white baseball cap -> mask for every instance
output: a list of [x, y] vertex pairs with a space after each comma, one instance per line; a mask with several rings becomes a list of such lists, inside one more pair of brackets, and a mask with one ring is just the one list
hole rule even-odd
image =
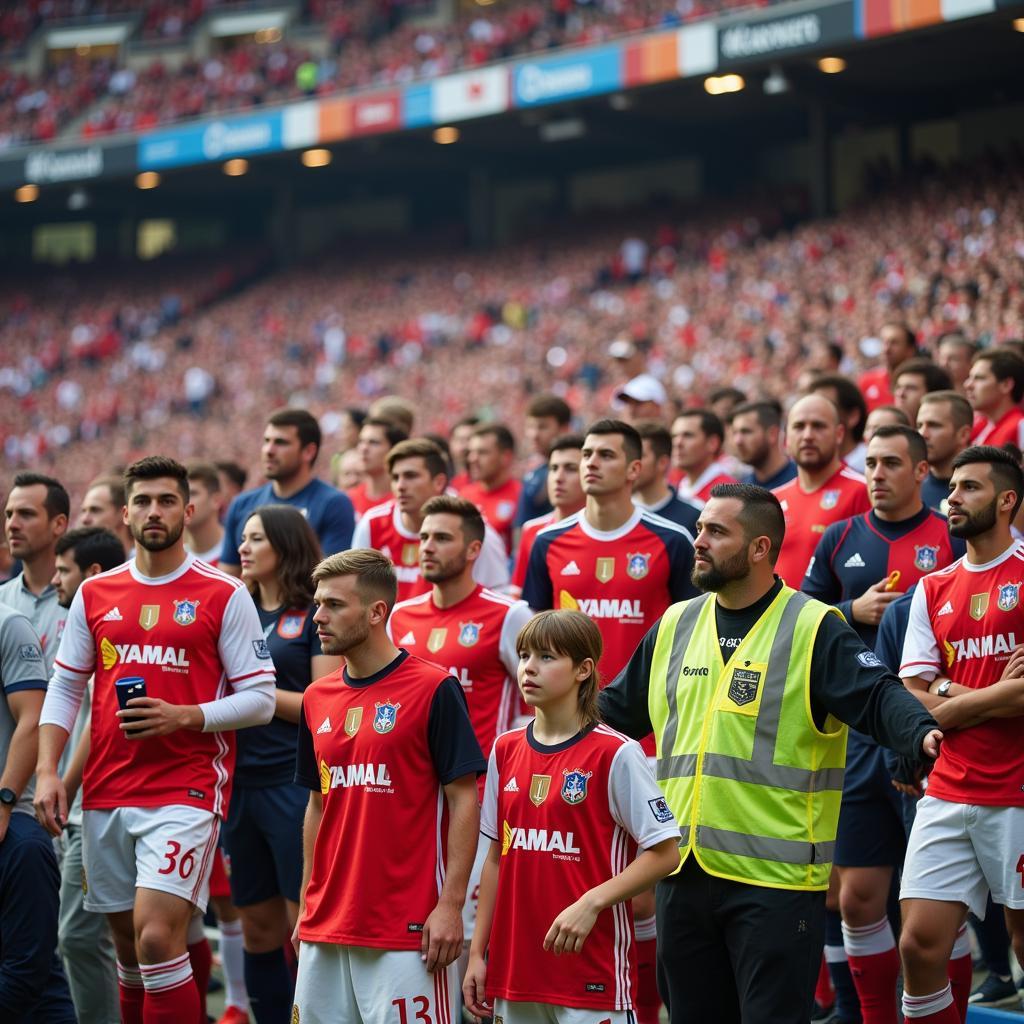
[[638, 402], [652, 402], [663, 405], [667, 400], [667, 394], [661, 382], [650, 374], [640, 374], [627, 382], [619, 391], [617, 397], [624, 400]]

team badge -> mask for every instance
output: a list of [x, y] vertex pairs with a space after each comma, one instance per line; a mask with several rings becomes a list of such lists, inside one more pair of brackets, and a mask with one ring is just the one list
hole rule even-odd
[[294, 639], [301, 635], [307, 617], [307, 613], [301, 612], [289, 612], [280, 617], [277, 627], [277, 632], [280, 637], [287, 640]]
[[515, 510], [513, 503], [508, 501], [503, 501], [498, 503], [497, 508], [497, 514], [499, 519], [507, 519], [511, 518]]
[[595, 575], [597, 580], [603, 584], [611, 581], [614, 576], [615, 570], [615, 560], [611, 557], [598, 557], [596, 561]]
[[551, 781], [551, 775], [534, 774], [531, 779], [529, 794], [529, 798], [534, 805], [539, 807], [546, 799], [549, 793]]
[[673, 815], [665, 797], [663, 796], [648, 801], [649, 806], [656, 820], [660, 823], [666, 823], [672, 820]]
[[989, 602], [989, 593], [986, 592], [972, 595], [970, 600], [969, 609], [969, 614], [971, 618], [977, 621], [981, 619], [985, 614], [987, 610]]
[[997, 603], [998, 608], [1003, 611], [1010, 611], [1017, 607], [1019, 599], [1019, 592], [1020, 582], [1015, 583], [1007, 583], [999, 585]]
[[151, 630], [156, 626], [159, 620], [160, 612], [160, 605], [142, 605], [139, 616], [139, 625], [145, 630]]
[[627, 573], [629, 577], [635, 580], [640, 580], [644, 578], [648, 575], [649, 571], [650, 553], [627, 553]]
[[432, 653], [437, 653], [444, 645], [446, 640], [447, 632], [447, 628], [433, 628], [428, 638], [427, 645], [428, 650]]
[[186, 626], [193, 624], [196, 620], [197, 614], [198, 601], [184, 600], [182, 601], [172, 601], [175, 608], [173, 620], [177, 625]]
[[403, 565], [408, 567], [417, 566], [418, 564], [419, 542], [411, 542], [403, 544], [401, 556], [401, 560]]
[[587, 782], [593, 773], [576, 769], [571, 771], [566, 769], [563, 773], [563, 781], [560, 794], [565, 802], [572, 805], [581, 803], [587, 797]]
[[938, 546], [932, 546], [924, 545], [920, 546], [914, 545], [915, 554], [914, 563], [915, 567], [924, 572], [930, 572], [935, 570], [937, 566], [938, 550]]
[[832, 489], [824, 492], [820, 500], [820, 508], [824, 510], [830, 510], [835, 508], [838, 504], [841, 493], [839, 489]]
[[761, 672], [754, 670], [738, 667], [734, 668], [728, 691], [728, 697], [736, 705], [741, 707], [750, 704], [756, 699], [761, 678]]
[[479, 639], [482, 623], [467, 622], [469, 623], [459, 623], [459, 630], [458, 641], [461, 646], [468, 647], [475, 646]]
[[375, 715], [373, 723], [374, 730], [381, 734], [389, 733], [394, 729], [397, 719], [397, 713], [402, 704], [389, 701], [375, 702]]
[[347, 709], [344, 725], [344, 733], [350, 737], [354, 736], [360, 727], [363, 714], [363, 706]]

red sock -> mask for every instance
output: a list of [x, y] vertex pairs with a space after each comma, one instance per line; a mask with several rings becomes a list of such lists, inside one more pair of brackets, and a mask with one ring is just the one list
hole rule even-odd
[[815, 1002], [823, 1009], [830, 1008], [834, 1001], [834, 994], [827, 962], [822, 954], [818, 978], [814, 995]]
[[137, 965], [133, 967], [126, 967], [117, 961], [117, 970], [121, 1019], [124, 1024], [143, 1024], [143, 1011], [145, 991], [143, 985], [142, 975]]
[[657, 943], [656, 938], [636, 940], [638, 979], [638, 988], [635, 1006], [637, 1024], [658, 1024], [661, 1001], [657, 986]]
[[860, 1003], [863, 1024], [898, 1024], [896, 994], [900, 965], [899, 955], [894, 947], [871, 955], [853, 955], [848, 952], [848, 962]]
[[204, 937], [201, 941], [188, 945], [188, 955], [199, 999], [199, 1008], [195, 1019], [201, 1024], [207, 1024], [206, 999], [212, 966], [212, 952], [209, 941]]
[[966, 1021], [969, 995], [971, 991], [973, 979], [973, 966], [972, 957], [969, 953], [955, 959], [951, 959], [948, 964], [947, 972], [950, 982], [954, 999], [954, 1004], [958, 1012], [960, 1021]]
[[200, 1006], [199, 993], [193, 976], [188, 953], [162, 963], [141, 965], [140, 969], [146, 986], [144, 1016], [145, 1024], [181, 1024], [185, 1022], [199, 1020]]

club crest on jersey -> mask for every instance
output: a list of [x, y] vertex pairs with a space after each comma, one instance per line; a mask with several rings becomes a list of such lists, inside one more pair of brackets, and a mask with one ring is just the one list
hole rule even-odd
[[401, 706], [398, 702], [384, 701], [375, 703], [375, 714], [373, 724], [374, 730], [381, 734], [386, 734], [393, 730], [397, 721], [397, 713]]
[[650, 568], [649, 564], [651, 555], [648, 553], [627, 553], [627, 573], [630, 578], [636, 580], [641, 580], [647, 576]]
[[138, 622], [140, 626], [147, 631], [152, 629], [158, 624], [160, 613], [160, 605], [143, 605], [140, 610]]
[[841, 492], [838, 488], [824, 491], [819, 503], [821, 509], [826, 510], [834, 509], [838, 504]]
[[500, 501], [497, 506], [497, 514], [500, 519], [507, 519], [511, 518], [515, 510], [513, 503], [509, 501]]
[[736, 705], [741, 707], [752, 703], [756, 698], [761, 679], [761, 672], [738, 667], [734, 668], [728, 691], [728, 697]]
[[277, 626], [277, 632], [280, 637], [287, 640], [294, 639], [301, 635], [306, 620], [307, 614], [303, 612], [290, 612], [283, 615], [280, 619]]
[[175, 623], [181, 626], [187, 626], [192, 624], [196, 621], [197, 615], [197, 607], [200, 602], [191, 600], [172, 601], [175, 608], [173, 619]]
[[459, 630], [458, 641], [461, 646], [468, 647], [472, 647], [478, 642], [483, 623], [468, 622], [459, 624]]
[[427, 645], [428, 650], [432, 653], [437, 653], [444, 646], [447, 635], [447, 628], [433, 628], [430, 633], [428, 638]]
[[537, 774], [532, 775], [529, 793], [529, 798], [534, 805], [539, 807], [546, 799], [550, 791], [551, 777], [547, 775]]
[[354, 736], [359, 729], [361, 724], [363, 713], [363, 706], [347, 709], [344, 725], [344, 733], [350, 737]]
[[921, 545], [923, 546], [914, 545], [915, 555], [914, 566], [924, 572], [930, 572], [935, 570], [937, 566], [938, 554], [938, 546]]
[[600, 557], [596, 559], [595, 576], [598, 581], [603, 584], [607, 583], [613, 579], [615, 572], [615, 561], [613, 557]]
[[587, 782], [593, 773], [583, 771], [579, 769], [570, 770], [566, 769], [563, 773], [563, 781], [560, 793], [563, 800], [569, 804], [578, 804], [585, 800], [587, 793]]
[[981, 619], [985, 614], [987, 610], [989, 602], [989, 593], [986, 592], [972, 595], [970, 600], [969, 609], [969, 614], [971, 618], [977, 621]]
[[418, 565], [419, 542], [403, 543], [401, 559], [403, 565], [409, 567]]
[[1010, 611], [1017, 607], [1019, 599], [1019, 592], [1020, 582], [1015, 583], [1007, 583], [999, 585], [997, 603], [998, 608], [1003, 611]]

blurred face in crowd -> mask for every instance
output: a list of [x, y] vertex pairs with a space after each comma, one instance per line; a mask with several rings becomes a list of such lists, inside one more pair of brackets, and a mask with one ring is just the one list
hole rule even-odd
[[257, 583], [273, 579], [279, 563], [279, 557], [266, 535], [260, 515], [251, 515], [243, 527], [242, 539], [238, 549], [241, 578], [247, 583]]
[[985, 413], [998, 409], [1012, 392], [1013, 384], [1012, 377], [999, 382], [994, 373], [990, 361], [982, 359], [975, 361], [971, 367], [965, 383], [965, 395], [975, 410]]
[[881, 408], [870, 411], [865, 424], [864, 439], [865, 445], [869, 442], [878, 428], [884, 425], [907, 425], [901, 418], [890, 409]]
[[905, 412], [911, 423], [916, 422], [917, 414], [924, 396], [927, 392], [927, 386], [924, 376], [918, 373], [904, 372], [897, 377], [893, 390], [894, 404]]
[[44, 505], [47, 491], [45, 485], [34, 484], [29, 486], [13, 488], [8, 497], [5, 510], [5, 532], [11, 556], [22, 561], [31, 561], [38, 556], [52, 550], [57, 540], [67, 529], [67, 517], [60, 513], [51, 519]]
[[538, 417], [532, 416], [526, 416], [524, 432], [527, 444], [532, 452], [546, 456], [554, 440], [563, 432], [563, 428], [555, 417], [549, 416]]
[[311, 467], [316, 455], [316, 445], [310, 443], [304, 447], [300, 444], [298, 429], [294, 426], [278, 426], [268, 425], [265, 430], [261, 454], [263, 474], [269, 480], [274, 480], [286, 483], [298, 476], [305, 469]]
[[646, 438], [641, 440], [643, 453], [640, 463], [640, 469], [639, 474], [633, 485], [635, 492], [641, 491], [659, 480], [664, 480], [667, 472], [667, 459], [663, 456], [659, 457], [655, 454], [650, 439]]
[[704, 434], [699, 417], [682, 415], [676, 418], [671, 428], [672, 446], [672, 462], [674, 467], [695, 475], [704, 470], [719, 454], [720, 446], [718, 438]]
[[89, 488], [82, 502], [76, 525], [80, 527], [100, 527], [117, 532], [123, 527], [123, 508], [115, 505], [111, 497], [110, 488], [104, 483]]
[[449, 450], [454, 465], [459, 468], [465, 470], [467, 463], [467, 457], [470, 439], [475, 428], [472, 424], [461, 424], [453, 429], [449, 438]]
[[363, 479], [363, 466], [362, 459], [357, 448], [350, 448], [342, 454], [338, 462], [337, 471], [337, 486], [343, 490], [348, 490], [357, 486]]
[[937, 365], [947, 373], [951, 379], [956, 390], [963, 392], [964, 385], [971, 368], [972, 351], [970, 347], [955, 339], [949, 339], [940, 343], [937, 350], [935, 360]]
[[355, 447], [358, 442], [360, 429], [347, 410], [341, 413], [339, 418], [338, 439], [338, 448], [346, 451]]
[[837, 408], [826, 399], [818, 395], [811, 395], [799, 400], [790, 411], [787, 430], [787, 451], [800, 467], [813, 472], [827, 467], [837, 457], [844, 429], [839, 420]]
[[942, 400], [923, 402], [918, 413], [917, 428], [926, 443], [929, 463], [933, 465], [946, 463], [967, 446], [970, 438], [970, 426], [963, 426], [958, 430], [955, 425], [950, 404]]
[[494, 435], [474, 435], [469, 441], [467, 464], [472, 479], [489, 486], [501, 483], [507, 474], [512, 458], [512, 453], [504, 451], [499, 447], [498, 440]]
[[778, 428], [762, 426], [756, 412], [746, 412], [733, 417], [730, 432], [731, 446], [738, 459], [745, 464], [755, 467], [765, 464], [778, 447]]
[[397, 460], [392, 467], [390, 474], [392, 493], [401, 512], [418, 519], [422, 507], [429, 498], [444, 492], [447, 481], [443, 474], [432, 477], [422, 457], [414, 456]]
[[420, 531], [419, 563], [423, 578], [432, 583], [438, 583], [461, 576], [482, 547], [478, 541], [467, 543], [463, 533], [461, 517], [448, 513], [435, 513], [424, 518]]
[[372, 476], [380, 473], [386, 469], [386, 457], [390, 447], [385, 429], [377, 425], [364, 425], [360, 431], [357, 448], [364, 472]]
[[699, 590], [715, 592], [720, 590], [728, 583], [746, 578], [750, 574], [749, 544], [739, 518], [743, 503], [734, 498], [715, 498], [711, 497], [701, 512], [697, 525], [698, 532], [694, 542], [694, 565], [690, 579]]
[[629, 494], [640, 471], [641, 460], [629, 460], [624, 447], [624, 438], [618, 434], [587, 434], [581, 454], [581, 472], [584, 495], [599, 497], [618, 494], [625, 490]]
[[924, 461], [915, 464], [911, 456], [906, 437], [875, 437], [869, 442], [865, 462], [865, 469], [869, 498], [873, 509], [883, 518], [899, 519], [912, 517], [921, 507], [920, 484], [928, 470], [928, 464]]
[[551, 453], [548, 462], [547, 489], [548, 500], [553, 507], [564, 514], [568, 514], [582, 508], [585, 502], [580, 472], [581, 454], [580, 449], [565, 449]]
[[184, 501], [173, 478], [159, 478], [135, 481], [127, 498], [126, 521], [135, 543], [149, 552], [159, 552], [171, 548], [179, 541], [185, 528], [191, 522], [192, 506]]
[[223, 503], [225, 508], [230, 504], [231, 500], [241, 492], [241, 488], [236, 483], [227, 473], [218, 468], [218, 476]]
[[74, 558], [74, 551], [71, 549], [55, 556], [55, 571], [52, 583], [56, 590], [59, 605], [63, 608], [69, 608], [73, 598], [85, 577], [85, 573], [79, 568]]
[[883, 348], [883, 354], [887, 367], [891, 371], [915, 354], [916, 348], [912, 340], [907, 337], [907, 332], [897, 324], [886, 324], [881, 328], [879, 335]]
[[219, 520], [221, 512], [221, 500], [219, 492], [210, 491], [202, 481], [196, 480], [189, 480], [190, 500], [194, 509], [190, 527], [194, 530], [200, 530], [208, 524]]

